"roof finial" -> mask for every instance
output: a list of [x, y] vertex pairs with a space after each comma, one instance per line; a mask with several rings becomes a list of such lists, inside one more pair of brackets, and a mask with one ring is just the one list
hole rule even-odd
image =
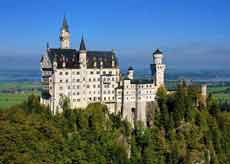
[[64, 15], [62, 26], [62, 30], [64, 30], [68, 32], [69, 32], [69, 27], [67, 21], [66, 15]]
[[163, 54], [158, 47], [157, 50], [152, 54]]
[[50, 48], [49, 43], [48, 41], [46, 44], [46, 48], [49, 49]]
[[82, 36], [80, 46], [80, 51], [85, 51], [86, 49], [86, 48], [83, 35]]

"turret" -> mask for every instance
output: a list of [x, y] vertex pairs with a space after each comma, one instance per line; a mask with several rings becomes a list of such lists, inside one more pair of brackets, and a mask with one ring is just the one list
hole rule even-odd
[[103, 66], [103, 62], [102, 58], [99, 59], [100, 63], [100, 67], [102, 70]]
[[85, 44], [83, 36], [82, 35], [80, 46], [79, 53], [79, 57], [80, 63], [82, 68], [86, 67], [87, 61], [87, 54], [85, 53], [87, 53]]
[[115, 51], [116, 50], [112, 49], [112, 54], [113, 52], [112, 57], [112, 66], [114, 69], [115, 65]]
[[164, 78], [165, 68], [165, 64], [162, 64], [163, 57], [163, 53], [158, 49], [153, 53], [154, 67], [154, 75], [155, 85], [157, 86], [164, 85]]
[[202, 84], [201, 87], [201, 95], [205, 97], [207, 97], [207, 84]]
[[53, 69], [56, 70], [58, 65], [57, 62], [57, 56], [55, 55], [53, 62]]
[[62, 61], [62, 67], [65, 68], [66, 66], [65, 56], [63, 56]]
[[65, 49], [71, 48], [70, 47], [70, 35], [69, 28], [66, 17], [64, 15], [63, 23], [61, 29], [59, 38], [60, 40], [60, 48]]
[[128, 79], [133, 80], [134, 78], [134, 71], [132, 67], [130, 66], [128, 69], [128, 76], [127, 74]]

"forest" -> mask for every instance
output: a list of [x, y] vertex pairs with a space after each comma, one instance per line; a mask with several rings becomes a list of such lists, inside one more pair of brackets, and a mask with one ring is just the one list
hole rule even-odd
[[62, 107], [64, 112], [54, 115], [49, 111], [47, 107], [40, 105], [39, 97], [35, 95], [31, 95], [24, 103], [5, 109], [0, 109], [0, 163], [5, 164], [17, 163], [18, 164], [35, 164], [46, 163], [69, 164], [85, 164], [89, 163], [102, 164], [203, 164], [226, 164], [230, 163], [230, 109], [221, 107], [217, 100], [211, 94], [206, 97], [202, 97], [199, 91], [199, 87], [195, 85], [187, 85], [183, 83], [178, 85], [176, 91], [169, 94], [163, 86], [159, 88], [157, 94], [157, 102], [147, 113], [147, 127], [144, 127], [142, 122], [135, 121], [135, 128], [131, 128], [130, 124], [125, 120], [121, 119], [121, 115], [110, 114], [105, 105], [98, 103], [89, 104], [85, 109], [70, 109], [68, 99], [63, 100]]

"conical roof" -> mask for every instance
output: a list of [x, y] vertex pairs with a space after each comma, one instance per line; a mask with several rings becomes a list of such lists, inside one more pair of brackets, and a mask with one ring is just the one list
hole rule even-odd
[[85, 51], [86, 49], [86, 48], [83, 36], [82, 35], [80, 46], [80, 51]]
[[68, 25], [66, 16], [64, 16], [62, 26], [62, 30], [64, 30], [68, 32], [69, 32], [69, 26]]
[[163, 54], [158, 48], [153, 54]]

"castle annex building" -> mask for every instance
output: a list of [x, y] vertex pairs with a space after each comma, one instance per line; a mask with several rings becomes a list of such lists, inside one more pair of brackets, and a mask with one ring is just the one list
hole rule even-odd
[[71, 108], [85, 108], [89, 103], [100, 102], [103, 104], [107, 105], [110, 112], [121, 113], [122, 117], [133, 123], [134, 120], [140, 120], [146, 123], [146, 109], [148, 105], [155, 101], [156, 92], [160, 85], [164, 85], [164, 78], [165, 66], [162, 62], [163, 54], [158, 48], [152, 55], [153, 64], [151, 64], [152, 78], [151, 80], [139, 80], [134, 78], [134, 70], [131, 66], [127, 72], [127, 76], [122, 77], [117, 59], [116, 54], [113, 50], [109, 51], [93, 51], [88, 49], [82, 37], [79, 49], [70, 48], [70, 33], [66, 18], [64, 18], [59, 38], [60, 40], [60, 48], [52, 48], [48, 47], [40, 62], [41, 68], [41, 74], [42, 90], [41, 103], [49, 106], [53, 113], [62, 112], [61, 103], [63, 97], [69, 97]]

